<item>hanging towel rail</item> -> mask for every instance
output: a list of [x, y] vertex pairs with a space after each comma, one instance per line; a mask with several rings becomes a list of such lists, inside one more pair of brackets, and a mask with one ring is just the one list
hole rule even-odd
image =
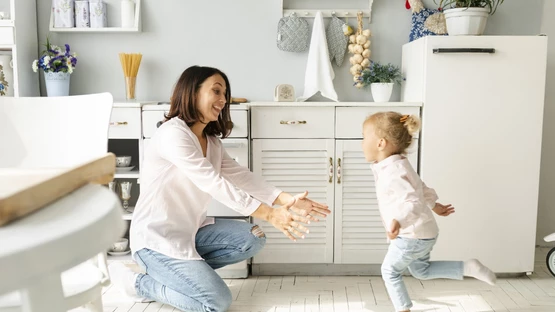
[[314, 18], [317, 11], [322, 12], [323, 17], [330, 17], [335, 14], [335, 16], [340, 17], [351, 17], [356, 18], [358, 12], [363, 12], [363, 17], [367, 17], [369, 20], [369, 24], [371, 21], [372, 6], [374, 0], [369, 0], [369, 4], [368, 9], [284, 9], [282, 0], [282, 5], [283, 17], [288, 16], [295, 13], [300, 17], [308, 17]]

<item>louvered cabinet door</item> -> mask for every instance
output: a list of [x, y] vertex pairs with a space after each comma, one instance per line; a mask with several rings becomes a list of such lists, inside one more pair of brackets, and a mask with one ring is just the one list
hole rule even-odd
[[365, 160], [361, 145], [362, 140], [336, 140], [336, 164], [337, 176], [335, 182], [335, 204], [333, 213], [335, 217], [335, 264], [381, 264], [388, 247], [386, 236], [379, 212], [374, 179], [369, 163]]
[[[329, 204], [333, 212], [334, 184], [334, 174], [333, 170], [335, 141], [331, 139], [256, 139], [252, 140], [253, 162], [252, 170], [256, 174], [263, 177], [266, 181], [286, 192], [294, 195], [308, 190], [310, 198], [316, 201]], [[266, 233], [267, 240], [264, 249], [253, 258], [253, 263], [333, 263], [333, 225], [333, 213], [319, 222], [313, 222], [307, 226], [311, 232], [303, 239], [299, 239], [295, 242], [290, 240], [281, 232], [268, 223], [255, 219], [254, 222], [260, 225]]]

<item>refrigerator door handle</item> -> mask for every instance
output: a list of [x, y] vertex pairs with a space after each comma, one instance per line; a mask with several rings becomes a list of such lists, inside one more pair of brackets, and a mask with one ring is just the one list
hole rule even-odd
[[446, 53], [487, 53], [491, 54], [495, 53], [495, 49], [493, 48], [437, 48], [433, 49], [433, 54]]

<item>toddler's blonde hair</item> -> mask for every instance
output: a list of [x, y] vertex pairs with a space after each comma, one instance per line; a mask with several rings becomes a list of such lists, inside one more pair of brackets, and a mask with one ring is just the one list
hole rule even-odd
[[373, 114], [366, 118], [364, 125], [368, 124], [372, 124], [379, 137], [383, 137], [387, 141], [396, 147], [395, 154], [404, 154], [407, 148], [411, 145], [413, 137], [420, 129], [420, 119], [414, 115], [403, 115], [397, 112], [388, 111], [390, 112], [380, 112]]

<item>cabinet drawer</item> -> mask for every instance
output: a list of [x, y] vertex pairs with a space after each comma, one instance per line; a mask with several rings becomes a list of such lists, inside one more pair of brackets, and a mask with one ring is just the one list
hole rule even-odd
[[124, 139], [139, 139], [141, 136], [141, 123], [140, 108], [113, 108], [110, 121], [109, 138]]
[[[362, 128], [364, 120], [370, 115], [374, 113], [386, 111], [395, 111], [400, 113], [420, 116], [420, 107], [389, 107], [336, 107], [336, 125], [335, 130], [336, 138], [362, 138]], [[417, 133], [416, 137], [418, 137]]]
[[252, 138], [334, 138], [334, 119], [335, 107], [253, 107], [251, 110], [251, 134]]
[[231, 110], [231, 120], [233, 121], [234, 125], [234, 126], [230, 135], [229, 138], [247, 138], [248, 136], [248, 112], [245, 110]]
[[[231, 119], [234, 123], [234, 127], [229, 137], [232, 138], [246, 138], [248, 135], [248, 112], [245, 110], [231, 110]], [[143, 119], [143, 134], [145, 138], [149, 138], [153, 136], [155, 132], [159, 125], [158, 124], [159, 122], [164, 120], [164, 115], [168, 111], [143, 111], [142, 115]]]
[[164, 114], [168, 112], [165, 111], [143, 111], [142, 113], [143, 131], [143, 136], [146, 138], [151, 138], [155, 132], [159, 125], [158, 123], [164, 120]]

